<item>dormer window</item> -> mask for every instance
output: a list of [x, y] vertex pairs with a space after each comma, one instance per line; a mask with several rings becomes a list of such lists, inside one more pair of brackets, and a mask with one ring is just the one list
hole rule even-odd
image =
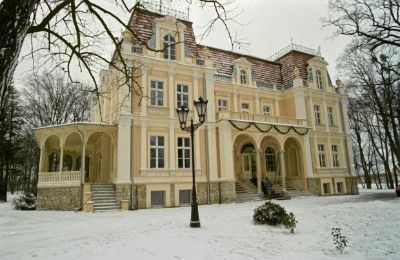
[[176, 45], [174, 37], [168, 34], [169, 35], [164, 36], [164, 57], [165, 59], [176, 60]]
[[247, 75], [246, 71], [242, 69], [241, 71], [240, 69], [240, 82], [242, 85], [246, 85], [247, 83]]
[[322, 74], [320, 70], [316, 70], [316, 76], [317, 88], [319, 89], [323, 89], [323, 87]]

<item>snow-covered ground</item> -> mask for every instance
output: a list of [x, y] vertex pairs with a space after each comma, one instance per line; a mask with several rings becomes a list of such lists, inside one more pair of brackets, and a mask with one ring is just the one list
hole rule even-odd
[[[253, 209], [263, 202], [256, 202], [203, 206], [199, 206], [200, 218], [202, 226], [199, 230], [189, 228], [190, 208], [151, 209], [138, 211], [94, 213], [47, 211], [19, 211], [13, 210], [10, 203], [0, 203], [0, 259], [166, 259], [354, 259], [400, 259], [400, 198], [396, 197], [393, 191], [361, 191], [361, 195], [355, 196], [321, 197], [306, 197], [277, 202], [285, 207], [288, 212], [293, 212], [299, 222], [295, 233], [291, 234], [282, 227], [273, 227], [265, 225], [253, 225], [252, 220]], [[343, 233], [348, 239], [348, 245], [342, 255], [335, 251], [330, 232], [333, 227], [340, 227]]]

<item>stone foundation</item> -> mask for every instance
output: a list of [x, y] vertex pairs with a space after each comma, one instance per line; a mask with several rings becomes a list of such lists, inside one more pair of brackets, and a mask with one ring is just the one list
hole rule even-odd
[[[307, 178], [307, 182], [308, 192], [309, 192], [315, 195], [323, 195], [322, 187], [321, 183], [321, 179], [325, 179], [325, 180], [329, 179], [331, 180], [332, 188], [333, 188], [330, 195], [355, 195], [359, 194], [358, 185], [358, 178], [355, 176], [351, 177], [341, 177], [313, 178]], [[339, 194], [336, 192], [335, 181], [336, 178], [344, 179], [345, 183], [346, 191], [345, 193], [341, 193]], [[323, 194], [326, 195], [328, 194]]]
[[[220, 202], [225, 203], [233, 202], [236, 198], [235, 187], [235, 182], [214, 182], [210, 184], [211, 188], [210, 194], [211, 196], [211, 203], [216, 204]], [[142, 184], [134, 186], [135, 201], [134, 206], [135, 209], [142, 209], [146, 208], [146, 185]], [[207, 198], [207, 183], [197, 183], [197, 201], [199, 205], [203, 205], [208, 203]], [[170, 200], [170, 207], [175, 207], [175, 190], [176, 189], [175, 184], [169, 184], [169, 190], [170, 196], [165, 199]]]
[[358, 195], [359, 194], [358, 183], [358, 177], [356, 176], [352, 176], [354, 177], [346, 177], [345, 180], [346, 186], [346, 190], [348, 194]]
[[130, 202], [131, 200], [131, 185], [129, 184], [117, 184], [115, 185], [116, 189], [116, 199], [119, 206], [121, 206], [121, 201], [129, 201], [128, 207], [131, 208]]
[[61, 210], [80, 210], [81, 206], [81, 186], [77, 187], [62, 187], [42, 188], [38, 188], [37, 199], [38, 197], [38, 209]]

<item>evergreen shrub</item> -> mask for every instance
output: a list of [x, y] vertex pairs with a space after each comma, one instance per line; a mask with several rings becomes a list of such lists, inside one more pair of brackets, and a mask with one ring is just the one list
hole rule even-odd
[[275, 226], [281, 224], [287, 229], [289, 229], [293, 233], [297, 223], [293, 213], [287, 214], [286, 210], [281, 206], [277, 204], [268, 201], [254, 210], [253, 220], [255, 224], [266, 224]]
[[29, 193], [24, 193], [21, 195], [13, 199], [13, 205], [15, 209], [20, 210], [35, 210], [36, 208], [37, 203], [35, 195], [33, 193], [27, 192]]

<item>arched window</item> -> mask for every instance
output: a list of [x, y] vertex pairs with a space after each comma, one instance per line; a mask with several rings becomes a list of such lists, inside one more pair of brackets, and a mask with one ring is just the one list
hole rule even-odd
[[164, 37], [164, 58], [166, 59], [175, 60], [176, 58], [176, 50], [175, 39], [169, 34]]
[[265, 151], [266, 167], [266, 171], [276, 171], [276, 155], [274, 149], [271, 147], [267, 147]]
[[244, 85], [248, 84], [247, 83], [247, 75], [246, 71], [242, 69], [241, 71], [240, 69], [240, 83]]
[[51, 172], [58, 172], [59, 170], [60, 157], [59, 156], [57, 153], [53, 152], [49, 157], [49, 166], [48, 171]]
[[69, 155], [65, 155], [63, 161], [63, 171], [71, 171], [72, 169], [72, 157]]
[[323, 89], [323, 87], [322, 74], [320, 70], [316, 70], [316, 76], [317, 88], [319, 89]]

